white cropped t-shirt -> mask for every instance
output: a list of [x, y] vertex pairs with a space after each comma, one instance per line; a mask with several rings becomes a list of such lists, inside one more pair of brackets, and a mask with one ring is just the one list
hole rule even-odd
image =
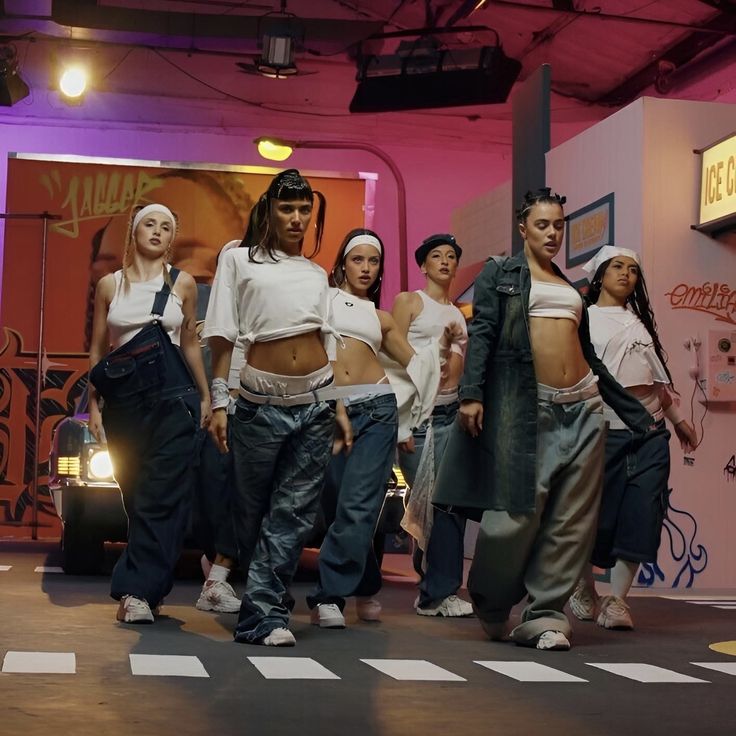
[[220, 258], [212, 287], [202, 334], [203, 338], [217, 336], [243, 347], [243, 359], [246, 363], [249, 347], [255, 342], [265, 342], [321, 330], [328, 359], [334, 362], [337, 333], [331, 319], [327, 275], [321, 267], [302, 256], [292, 256], [276, 250], [274, 262], [266, 253], [257, 253], [255, 262], [249, 260], [248, 248], [240, 247], [225, 252]]
[[[155, 278], [145, 282], [130, 282], [127, 290], [123, 287], [122, 270], [117, 270], [113, 275], [115, 282], [115, 293], [108, 309], [107, 324], [112, 347], [116, 349], [127, 342], [154, 320], [152, 310], [156, 294], [162, 290], [164, 283], [163, 273]], [[182, 302], [179, 296], [171, 292], [166, 302], [161, 324], [174, 345], [180, 345], [181, 326], [183, 322]]]
[[381, 347], [383, 337], [381, 326], [374, 303], [369, 299], [362, 299], [336, 288], [331, 288], [331, 304], [334, 326], [340, 335], [362, 341], [377, 355]]
[[579, 293], [570, 285], [560, 283], [532, 280], [530, 292], [528, 309], [530, 317], [569, 319], [575, 321], [579, 326], [582, 315], [582, 299]]
[[433, 299], [422, 290], [415, 292], [420, 295], [423, 305], [423, 309], [409, 325], [407, 340], [417, 353], [422, 348], [441, 338], [446, 327], [455, 324], [463, 332], [460, 340], [452, 343], [450, 350], [464, 357], [467, 341], [467, 327], [464, 315], [454, 304], [443, 304]]

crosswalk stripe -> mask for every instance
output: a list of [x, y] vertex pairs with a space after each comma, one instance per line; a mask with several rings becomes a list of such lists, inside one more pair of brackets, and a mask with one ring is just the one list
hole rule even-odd
[[726, 599], [724, 600], [686, 600], [685, 602], [692, 604], [699, 605], [717, 606], [726, 605], [736, 606], [736, 599]]
[[332, 672], [312, 658], [288, 657], [270, 656], [272, 657], [248, 657], [248, 659], [266, 679], [306, 679], [339, 680], [339, 676]]
[[693, 662], [690, 664], [730, 675], [736, 675], [736, 662]]
[[475, 663], [496, 672], [522, 682], [588, 682], [588, 681], [540, 663], [525, 661], [476, 661]]
[[74, 653], [60, 652], [44, 652], [8, 651], [4, 657], [2, 669], [3, 673], [64, 674], [76, 674], [76, 658]]
[[12, 566], [8, 565], [0, 565], [0, 572], [6, 572], [11, 570], [12, 568]]
[[396, 680], [411, 681], [432, 681], [465, 682], [465, 679], [445, 669], [425, 660], [395, 659], [362, 659], [359, 660]]
[[182, 655], [163, 655], [129, 654], [131, 673], [135, 676], [168, 676], [191, 677], [210, 678], [199, 657]]
[[33, 569], [35, 573], [40, 573], [47, 574], [51, 573], [53, 574], [64, 573], [63, 567], [53, 566], [37, 566]]
[[692, 677], [670, 670], [653, 665], [642, 663], [585, 663], [591, 666], [606, 671], [616, 675], [644, 683], [704, 683], [708, 681]]

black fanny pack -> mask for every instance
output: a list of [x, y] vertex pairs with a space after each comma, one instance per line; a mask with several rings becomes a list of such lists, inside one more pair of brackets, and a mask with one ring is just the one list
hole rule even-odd
[[[173, 344], [160, 323], [171, 289], [166, 281], [161, 291], [156, 294], [152, 311], [153, 321], [141, 330], [130, 340], [101, 359], [90, 371], [89, 378], [107, 404], [118, 403], [142, 394], [160, 394], [167, 388], [193, 387], [193, 380], [188, 367], [178, 347]], [[172, 287], [179, 273], [178, 269], [172, 268], [170, 274]]]

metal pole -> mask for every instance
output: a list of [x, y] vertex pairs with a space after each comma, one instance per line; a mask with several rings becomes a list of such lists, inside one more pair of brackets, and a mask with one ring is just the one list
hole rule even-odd
[[397, 188], [399, 231], [399, 255], [400, 291], [408, 291], [407, 246], [406, 200], [406, 191], [403, 177], [397, 165], [387, 153], [378, 147], [368, 143], [345, 141], [309, 141], [295, 141], [292, 146], [296, 148], [361, 150], [369, 152], [381, 159], [390, 169], [395, 179]]
[[0, 219], [43, 219], [41, 259], [40, 292], [39, 299], [39, 322], [37, 350], [34, 411], [34, 429], [35, 433], [33, 459], [33, 468], [31, 493], [32, 503], [32, 516], [31, 523], [32, 539], [36, 540], [38, 536], [38, 476], [41, 424], [40, 411], [43, 377], [43, 344], [45, 321], [45, 301], [48, 231], [48, 220], [61, 220], [61, 215], [52, 215], [47, 210], [42, 213], [20, 214], [4, 213], [0, 215]]

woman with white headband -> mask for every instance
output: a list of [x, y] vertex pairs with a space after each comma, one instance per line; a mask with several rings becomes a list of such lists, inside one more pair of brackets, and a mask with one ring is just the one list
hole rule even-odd
[[395, 453], [398, 419], [396, 395], [378, 358], [379, 350], [383, 350], [405, 368], [416, 354], [398, 329], [390, 314], [379, 309], [384, 262], [384, 247], [379, 237], [370, 229], [354, 229], [345, 236], [330, 275], [330, 296], [334, 324], [342, 339], [333, 364], [336, 388], [345, 404], [353, 431], [353, 444], [350, 454], [341, 453], [333, 457], [330, 463], [322, 502], [328, 529], [320, 550], [318, 584], [307, 600], [312, 612], [312, 623], [323, 628], [345, 628], [345, 597], [356, 596], [358, 618], [365, 621], [379, 621], [382, 605], [373, 597], [381, 588], [381, 574], [372, 543]]
[[[120, 602], [116, 617], [120, 622], [140, 624], [153, 622], [156, 609], [172, 587], [173, 575], [189, 516], [193, 479], [191, 462], [198, 425], [205, 426], [210, 418], [209, 394], [195, 328], [197, 291], [193, 277], [168, 266], [177, 226], [175, 215], [163, 204], [150, 204], [134, 212], [124, 252], [122, 269], [104, 277], [97, 283], [90, 354], [90, 431], [99, 442], [106, 438], [129, 520], [128, 545], [113, 570], [110, 595]], [[140, 340], [154, 327], [153, 338], [143, 345]], [[100, 410], [98, 392], [104, 395], [104, 407]], [[150, 356], [143, 363], [140, 356]]]
[[672, 382], [658, 334], [638, 254], [632, 250], [609, 245], [601, 248], [583, 268], [592, 280], [588, 295], [591, 339], [597, 354], [617, 381], [640, 401], [657, 421], [656, 430], [637, 438], [608, 406], [604, 404], [604, 416], [608, 425], [605, 453], [605, 477], [596, 540], [591, 559], [594, 566], [611, 569], [611, 594], [600, 599], [596, 592], [591, 567], [587, 569], [570, 600], [571, 610], [580, 620], [594, 620], [605, 629], [633, 629], [633, 622], [626, 598], [641, 562], [655, 563], [667, 502], [670, 460], [669, 437], [663, 418], [670, 420], [685, 452], [695, 448], [697, 441], [693, 427], [679, 415], [668, 389]]

